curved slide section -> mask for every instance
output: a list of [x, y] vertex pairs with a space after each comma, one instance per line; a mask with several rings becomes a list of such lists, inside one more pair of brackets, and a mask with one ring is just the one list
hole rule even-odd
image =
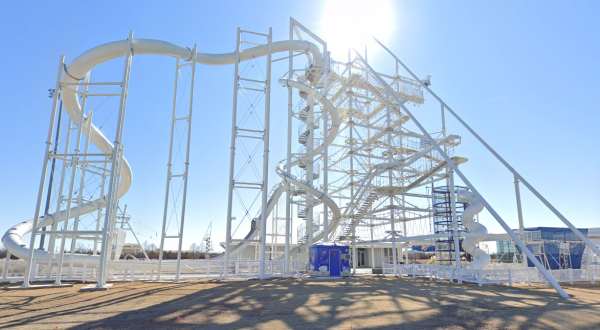
[[[333, 218], [329, 224], [328, 229], [330, 233], [335, 231], [341, 220], [341, 213], [339, 208], [335, 202], [328, 196], [324, 192], [305, 181], [291, 174], [287, 174], [286, 169], [286, 165], [282, 163], [276, 169], [277, 174], [285, 181], [305, 190], [319, 199], [333, 212]], [[335, 107], [325, 96], [304, 83], [286, 78], [280, 78], [279, 83], [283, 86], [296, 88], [307, 93], [318, 100], [324, 107], [331, 119], [332, 126], [329, 132], [325, 143], [329, 146], [333, 143], [339, 132], [340, 121], [339, 116]], [[307, 155], [290, 163], [293, 166], [305, 161], [313, 161]], [[289, 253], [294, 253], [307, 246], [308, 242], [295, 246]], [[324, 238], [324, 234], [322, 230], [313, 237], [313, 241], [317, 241]], [[325, 145], [323, 144], [314, 150], [315, 155], [323, 152]], [[283, 254], [276, 256], [276, 259], [280, 258]]]
[[[250, 232], [244, 237], [244, 241], [241, 242], [230, 250], [230, 260], [246, 248], [251, 242], [245, 240], [251, 240], [257, 237], [260, 232], [262, 221], [262, 209], [256, 217], [256, 222], [251, 228]], [[275, 205], [279, 199], [282, 194], [286, 189], [284, 182], [278, 182], [272, 189], [269, 195], [267, 203], [267, 215], [271, 213]], [[222, 254], [216, 257], [210, 259], [212, 260], [225, 260], [225, 254]]]
[[[83, 77], [93, 68], [105, 62], [125, 56], [129, 41], [123, 40], [109, 43], [95, 47], [77, 57], [67, 68], [68, 74], [64, 76], [63, 83], [76, 83], [80, 80], [73, 77]], [[137, 39], [132, 41], [132, 50], [134, 55], [150, 54], [165, 55], [188, 61], [192, 59], [192, 52], [189, 48], [163, 41], [146, 39]], [[27, 259], [29, 247], [22, 241], [22, 237], [33, 231], [33, 219], [16, 225], [8, 230], [3, 236], [2, 241], [7, 249], [14, 255], [22, 259]], [[307, 51], [311, 53], [318, 64], [322, 61], [321, 55], [317, 46], [309, 42], [303, 41], [282, 41], [272, 43], [272, 52]], [[73, 90], [63, 88], [62, 93], [63, 106], [73, 123], [78, 123], [82, 112], [77, 95]], [[210, 65], [226, 65], [235, 63], [235, 53], [219, 54], [202, 53], [198, 52], [194, 60], [198, 63]], [[97, 128], [93, 125], [84, 121], [86, 123], [81, 131], [86, 132], [86, 125], [91, 125], [89, 140], [104, 153], [112, 153], [113, 146], [109, 139]], [[103, 196], [102, 198], [73, 207], [70, 211], [70, 218], [89, 213], [104, 207], [106, 202]], [[132, 181], [132, 170], [127, 161], [123, 158], [118, 198], [122, 197], [130, 188]], [[39, 217], [38, 228], [44, 227], [66, 220], [67, 210]], [[252, 48], [240, 51], [240, 61], [243, 61], [266, 55], [268, 51], [267, 45]], [[99, 256], [75, 255], [72, 260], [70, 255], [64, 255], [64, 262], [98, 262]], [[48, 252], [40, 250], [34, 250], [34, 260], [45, 261], [50, 260], [51, 256]], [[54, 255], [54, 260], [58, 259], [58, 255]], [[115, 267], [110, 262], [108, 267]]]
[[466, 190], [460, 190], [457, 192], [459, 201], [468, 203], [470, 205], [463, 212], [461, 218], [462, 223], [470, 232], [479, 234], [483, 237], [468, 237], [463, 240], [462, 245], [464, 251], [473, 256], [474, 260], [469, 263], [473, 269], [481, 269], [491, 262], [490, 256], [484, 251], [476, 246], [480, 242], [482, 241], [484, 237], [488, 232], [486, 227], [478, 222], [474, 222], [473, 219], [476, 214], [482, 211], [484, 207], [480, 200], [471, 192]]
[[[279, 83], [284, 87], [292, 87], [303, 91], [316, 98], [327, 110], [332, 121], [332, 128], [326, 141], [327, 145], [332, 144], [338, 134], [340, 122], [337, 110], [329, 100], [323, 95], [304, 83], [286, 78], [280, 78]], [[336, 228], [340, 218], [339, 209], [337, 205], [327, 196], [323, 192], [292, 175], [288, 175], [285, 171], [285, 164], [280, 164], [276, 169], [277, 174], [282, 177], [284, 181], [289, 182], [299, 187], [304, 188], [309, 192], [325, 202], [324, 203], [330, 207], [334, 213], [334, 217], [330, 231]], [[281, 182], [272, 188], [268, 198], [267, 207], [267, 215], [271, 212], [274, 206], [285, 189], [285, 185]], [[256, 218], [256, 222], [244, 240], [251, 240], [255, 238], [259, 235], [262, 222], [262, 215], [260, 212]], [[247, 241], [243, 241], [230, 250], [230, 258], [234, 257], [246, 248], [251, 243]], [[290, 165], [294, 166], [303, 161], [309, 161], [308, 156], [292, 161]], [[324, 144], [315, 149], [315, 154], [321, 153], [324, 148]], [[321, 239], [323, 236], [322, 233], [315, 235], [315, 240]], [[226, 257], [222, 255], [211, 259], [216, 260], [221, 260]], [[336, 215], [335, 210], [337, 210], [337, 218]]]
[[[328, 231], [333, 233], [339, 224], [341, 217], [341, 213], [339, 208], [335, 202], [332, 199], [319, 189], [311, 185], [307, 182], [293, 175], [286, 173], [282, 164], [276, 170], [277, 174], [287, 182], [291, 183], [298, 187], [305, 189], [309, 193], [320, 199], [323, 203], [329, 207], [333, 214], [333, 218], [329, 224]], [[295, 246], [290, 252], [291, 253], [297, 252], [308, 246], [308, 242], [306, 242]], [[320, 231], [313, 237], [313, 241], [315, 242], [324, 238], [324, 232]], [[275, 259], [277, 259], [282, 255], [278, 255]]]
[[[331, 131], [330, 131], [326, 142], [328, 146], [332, 144], [337, 136], [339, 131], [340, 122], [339, 117], [337, 110], [329, 100], [322, 94], [318, 92], [311, 87], [299, 81], [286, 78], [280, 78], [279, 83], [284, 87], [291, 87], [296, 88], [307, 93], [311, 96], [316, 98], [325, 108], [331, 117], [332, 125]], [[308, 156], [292, 161], [292, 166], [298, 165], [299, 163], [305, 161], [309, 161]], [[322, 153], [324, 149], [324, 145], [321, 145], [315, 149], [313, 153], [316, 154]]]

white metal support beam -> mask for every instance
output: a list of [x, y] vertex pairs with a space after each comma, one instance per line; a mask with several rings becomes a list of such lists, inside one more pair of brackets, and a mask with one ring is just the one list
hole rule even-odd
[[270, 122], [270, 109], [271, 87], [271, 73], [272, 47], [272, 27], [270, 27], [268, 37], [268, 49], [266, 63], [265, 113], [264, 121], [265, 120], [264, 146], [263, 153], [263, 176], [262, 199], [262, 210], [261, 215], [262, 217], [260, 235], [261, 239], [260, 272], [260, 279], [262, 280], [265, 275], [266, 247], [266, 238], [268, 210], [267, 204], [268, 200], [268, 181], [269, 167], [268, 169]]
[[115, 137], [114, 144], [112, 151], [112, 162], [110, 171], [108, 193], [101, 245], [101, 256], [98, 269], [99, 270], [97, 288], [106, 288], [107, 270], [107, 264], [111, 254], [111, 245], [114, 234], [114, 225], [117, 213], [118, 193], [120, 182], [120, 171], [123, 164], [123, 146], [122, 141], [127, 99], [132, 57], [133, 31], [130, 31], [128, 41], [126, 53], [119, 108]]
[[[396, 95], [392, 93], [393, 96], [402, 108], [432, 144], [436, 146], [437, 151], [444, 157], [448, 164], [462, 180], [471, 190], [477, 198], [479, 198], [487, 209], [503, 228], [527, 255], [531, 259], [535, 265], [548, 281], [563, 298], [570, 298], [567, 294], [552, 276], [534, 256], [525, 245], [506, 223], [476, 189], [458, 168], [446, 153], [442, 149], [439, 145], [424, 128], [416, 118], [406, 107]], [[359, 53], [355, 51], [356, 55], [365, 66], [370, 70], [372, 75], [377, 79], [380, 84], [391, 93], [392, 91], [389, 85], [367, 64]], [[397, 61], [399, 60], [392, 54]]]
[[228, 190], [228, 204], [226, 224], [225, 264], [224, 273], [224, 278], [228, 278], [231, 244], [231, 235], [233, 199], [234, 185], [234, 173], [236, 149], [236, 138], [237, 116], [238, 94], [239, 72], [240, 54], [241, 28], [238, 27], [237, 32], [237, 37], [235, 51], [234, 76], [233, 85], [233, 100], [232, 121], [231, 136], [230, 159], [229, 187]]
[[[226, 237], [224, 278], [229, 277], [229, 270], [232, 239], [231, 225], [234, 219], [233, 212], [237, 210], [234, 206], [234, 190], [240, 199], [244, 197], [239, 193], [251, 189], [260, 189], [255, 198], [261, 202], [260, 219], [253, 219], [249, 217], [250, 210], [243, 204], [245, 215], [239, 219], [240, 223], [245, 220], [256, 221], [256, 226], [260, 239], [258, 257], [260, 261], [260, 278], [262, 279], [265, 273], [266, 247], [269, 190], [268, 189], [268, 168], [270, 117], [271, 66], [273, 47], [271, 27], [269, 34], [265, 34], [242, 30], [238, 27], [236, 44], [233, 94], [232, 125], [229, 184]], [[266, 51], [265, 76], [257, 79], [254, 74], [262, 75], [257, 59], [253, 58], [249, 64], [240, 73], [241, 49], [242, 44], [257, 44], [246, 40], [248, 38], [266, 37], [264, 44]], [[259, 148], [261, 142], [263, 146], [263, 156], [259, 166], [255, 165], [254, 155]], [[261, 119], [256, 103], [264, 100], [264, 117]], [[237, 155], [236, 151], [238, 142], [244, 154]], [[239, 163], [243, 158], [243, 165], [236, 169], [236, 158]], [[256, 146], [250, 151], [247, 147], [248, 142]], [[255, 119], [253, 121], [245, 120], [251, 117]], [[248, 103], [248, 98], [254, 100]], [[239, 98], [245, 103], [239, 103]], [[245, 106], [246, 113], [242, 112]]]
[[[166, 238], [178, 238], [177, 263], [174, 281], [176, 284], [180, 279], [181, 257], [185, 219], [189, 166], [189, 159], [191, 139], [191, 132], [194, 90], [196, 63], [195, 59], [197, 50], [197, 44], [193, 47], [190, 62], [181, 64], [179, 59], [176, 60], [174, 91], [172, 110], [170, 139], [165, 196], [165, 201], [163, 213], [163, 218], [157, 275], [156, 281], [161, 281], [164, 246]], [[173, 173], [173, 142], [177, 130], [176, 127], [177, 121], [186, 120], [186, 151], [183, 169], [183, 173]], [[167, 226], [169, 205], [169, 197], [175, 197], [170, 195], [173, 178], [179, 178], [183, 179], [182, 199], [179, 207], [177, 200], [173, 201], [173, 208], [182, 208], [177, 212], [179, 219], [174, 219], [179, 222], [178, 231], [176, 235], [167, 235], [168, 230]], [[179, 84], [178, 79], [181, 67], [187, 66], [191, 65], [188, 112], [182, 117], [177, 117]]]
[[57, 113], [58, 99], [65, 57], [63, 55], [60, 59], [53, 102], [50, 119], [50, 123], [43, 161], [42, 171], [34, 215], [33, 220], [33, 229], [31, 233], [30, 246], [24, 278], [23, 287], [30, 287], [30, 276], [34, 253], [34, 251], [37, 229], [46, 179], [46, 174], [50, 158], [49, 158], [52, 148], [52, 138], [54, 134], [54, 128], [56, 115]]
[[470, 127], [446, 104], [419, 79], [392, 53], [380, 42], [376, 39], [375, 39], [377, 43], [381, 45], [384, 49], [394, 57], [396, 61], [406, 69], [416, 80], [420, 82], [423, 87], [435, 98], [470, 132], [477, 140], [485, 146], [487, 150], [491, 153], [510, 171], [545, 205], [568, 227], [597, 254], [600, 255], [600, 249], [596, 246], [584, 235], [551, 204], [532, 186], [515, 170]]

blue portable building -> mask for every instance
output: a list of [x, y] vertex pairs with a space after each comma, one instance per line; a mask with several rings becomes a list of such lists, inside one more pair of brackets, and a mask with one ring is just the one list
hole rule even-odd
[[308, 271], [309, 275], [322, 277], [329, 276], [350, 276], [350, 251], [349, 246], [340, 243], [330, 242], [326, 242], [324, 243], [318, 243], [314, 244], [309, 247], [309, 264]]
[[[526, 244], [527, 247], [546, 268], [552, 270], [573, 268], [571, 269], [581, 269], [582, 259], [585, 248], [585, 243], [568, 228], [542, 227], [536, 227], [532, 228], [525, 228], [524, 232], [538, 232], [541, 240], [539, 243]], [[577, 229], [586, 237], [588, 233], [588, 229]], [[534, 267], [532, 260], [528, 260], [528, 267]], [[561, 243], [568, 243], [565, 249], [561, 249]], [[523, 253], [520, 247], [516, 246], [519, 253]]]

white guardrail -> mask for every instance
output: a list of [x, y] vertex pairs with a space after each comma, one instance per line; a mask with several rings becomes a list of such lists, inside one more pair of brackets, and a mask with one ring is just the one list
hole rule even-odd
[[[393, 264], [383, 263], [383, 274], [386, 275], [421, 277], [429, 277], [430, 281], [434, 279], [442, 280], [445, 279], [476, 283], [480, 286], [487, 284], [507, 284], [511, 286], [515, 283], [547, 283], [547, 281], [540, 271], [536, 267], [524, 268], [481, 269], [458, 268], [453, 266], [446, 266], [430, 264], [398, 264], [395, 268]], [[574, 282], [590, 282], [595, 285], [595, 279], [600, 279], [600, 268], [596, 267], [589, 267], [585, 269], [575, 269], [553, 270], [549, 271], [556, 281], [559, 282], [574, 284]]]
[[[220, 260], [182, 260], [180, 272], [180, 279], [192, 280], [209, 279], [224, 279], [260, 277], [260, 261], [238, 260], [227, 262]], [[157, 276], [158, 260], [120, 260], [110, 262], [124, 264], [118, 269], [109, 269], [107, 279], [113, 281], [155, 280]], [[67, 262], [63, 263], [61, 280], [68, 281], [96, 282], [98, 274], [98, 263], [75, 263], [71, 265]], [[297, 260], [291, 261], [271, 260], [265, 262], [265, 277], [292, 277], [299, 278], [300, 270], [304, 270], [304, 262]], [[23, 260], [11, 260], [9, 261], [0, 261], [0, 282], [23, 281], [27, 262]], [[34, 259], [31, 270], [31, 281], [47, 281], [56, 279], [58, 262], [41, 261], [37, 263]], [[175, 266], [172, 271], [161, 271], [161, 280], [175, 279]], [[171, 263], [176, 264], [176, 260], [163, 261], [163, 269], [172, 267], [164, 267], [165, 263]], [[156, 265], [155, 269], [148, 265]], [[144, 267], [138, 266], [144, 263]]]

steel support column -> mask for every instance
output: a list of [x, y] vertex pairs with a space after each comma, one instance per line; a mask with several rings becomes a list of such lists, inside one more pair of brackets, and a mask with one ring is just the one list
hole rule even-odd
[[53, 100], [53, 104], [51, 112], [49, 130], [46, 143], [41, 176], [35, 210], [33, 220], [30, 242], [29, 247], [30, 247], [24, 277], [23, 287], [30, 287], [30, 280], [31, 268], [34, 256], [35, 243], [36, 239], [42, 200], [46, 180], [46, 176], [49, 158], [52, 148], [52, 138], [54, 134], [54, 128], [58, 102], [58, 97], [61, 85], [62, 73], [65, 58], [64, 55], [60, 57], [59, 66], [55, 87], [55, 92]]

